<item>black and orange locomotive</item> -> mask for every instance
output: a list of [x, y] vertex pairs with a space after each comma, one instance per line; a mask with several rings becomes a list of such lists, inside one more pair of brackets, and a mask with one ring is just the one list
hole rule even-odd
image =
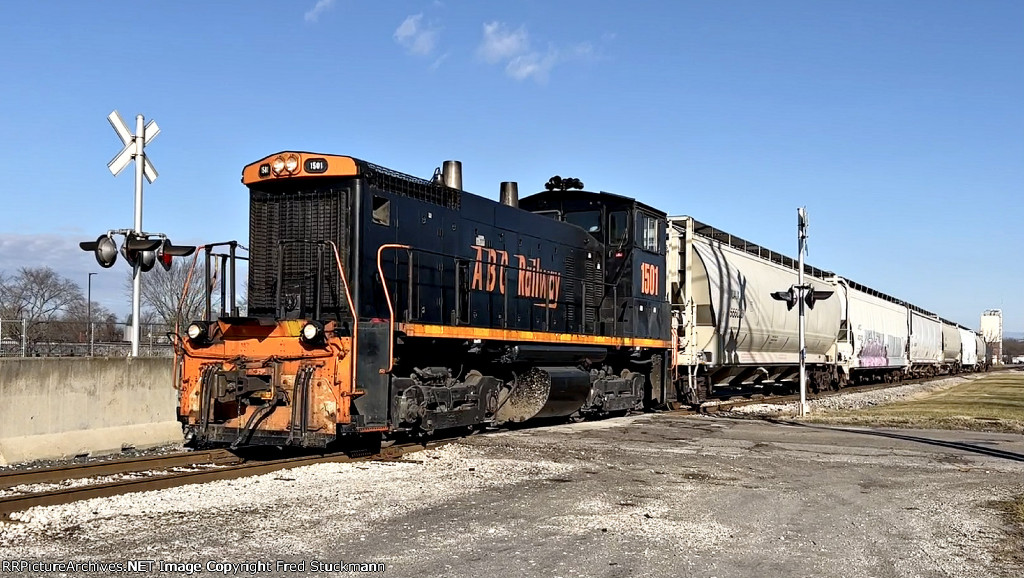
[[665, 214], [628, 197], [574, 190], [575, 179], [552, 179], [546, 191], [518, 200], [514, 183], [503, 183], [499, 202], [461, 191], [461, 165], [450, 161], [428, 181], [349, 157], [283, 151], [247, 166], [242, 179], [250, 194], [250, 241], [246, 316], [238, 316], [233, 306], [190, 325], [181, 348], [180, 414], [194, 442], [204, 444], [324, 446], [333, 441], [406, 433], [414, 434], [544, 418], [603, 416], [664, 403], [677, 395], [665, 376], [670, 338], [670, 313], [665, 291]]

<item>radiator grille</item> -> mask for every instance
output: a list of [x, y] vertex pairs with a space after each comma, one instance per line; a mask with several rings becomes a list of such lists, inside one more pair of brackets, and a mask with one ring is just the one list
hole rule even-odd
[[[285, 318], [309, 318], [315, 311], [314, 295], [319, 246], [311, 243], [291, 243], [280, 245], [281, 240], [330, 241], [336, 243], [348, 275], [352, 181], [328, 184], [320, 183], [315, 187], [284, 183], [284, 187], [253, 188], [250, 192], [250, 262], [247, 294], [250, 314], [260, 316], [277, 316], [276, 304], [278, 285], [278, 252], [283, 251], [283, 275], [281, 280], [282, 308], [281, 316]], [[325, 249], [321, 293], [321, 319], [351, 319], [337, 266], [331, 249], [327, 245]]]

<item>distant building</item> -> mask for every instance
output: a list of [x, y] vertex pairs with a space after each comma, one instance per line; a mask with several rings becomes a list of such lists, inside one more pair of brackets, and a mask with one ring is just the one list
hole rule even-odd
[[991, 309], [983, 312], [981, 316], [980, 325], [982, 336], [988, 345], [988, 353], [991, 363], [997, 365], [1002, 363], [1002, 349], [1003, 333], [1002, 314], [1000, 309]]

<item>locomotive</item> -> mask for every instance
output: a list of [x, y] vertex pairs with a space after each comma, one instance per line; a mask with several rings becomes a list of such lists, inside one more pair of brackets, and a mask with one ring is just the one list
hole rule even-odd
[[665, 354], [671, 347], [669, 308], [664, 289], [666, 214], [627, 197], [557, 188], [518, 201], [515, 183], [503, 183], [503, 203], [461, 191], [461, 165], [453, 160], [428, 181], [350, 157], [284, 151], [244, 167], [242, 180], [250, 194], [250, 231], [246, 317], [229, 314], [192, 323], [181, 343], [180, 411], [192, 441], [203, 444], [324, 446], [336, 439], [385, 434], [430, 434], [434, 431], [549, 418], [611, 415], [666, 401]]
[[[222, 260], [220, 316], [210, 312], [212, 244], [206, 246], [207, 309], [203, 319], [191, 323], [178, 343], [179, 414], [191, 443], [320, 447], [335, 443], [378, 443], [383, 436], [415, 436], [533, 420], [594, 418], [682, 403], [699, 403], [724, 386], [772, 387], [792, 379], [797, 367], [796, 317], [768, 295], [796, 280], [796, 263], [788, 258], [685, 217], [672, 217], [631, 197], [583, 190], [579, 180], [554, 177], [544, 191], [519, 199], [516, 182], [501, 183], [500, 202], [462, 191], [461, 163], [448, 160], [426, 180], [351, 157], [284, 150], [245, 166], [241, 176], [250, 198], [247, 309], [242, 317], [234, 303], [235, 242]], [[817, 389], [842, 385], [853, 377], [890, 378], [913, 370], [907, 355], [880, 366], [868, 353], [878, 348], [863, 332], [873, 318], [860, 315], [855, 294], [871, 291], [824, 271], [807, 266], [811, 286], [844, 290], [843, 298], [823, 302], [809, 318], [807, 347], [810, 380]], [[889, 346], [915, 352], [908, 339], [876, 332]], [[871, 297], [903, 310], [909, 335], [909, 305], [876, 292]], [[959, 371], [964, 353], [951, 364], [936, 358], [936, 368]], [[928, 322], [936, 316], [915, 309]]]

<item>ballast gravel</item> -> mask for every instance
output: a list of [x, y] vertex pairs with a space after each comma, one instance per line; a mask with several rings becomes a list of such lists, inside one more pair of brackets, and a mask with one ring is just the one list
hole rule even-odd
[[[1008, 561], [1009, 530], [994, 502], [1024, 492], [1024, 438], [990, 433], [971, 442], [1021, 454], [1020, 462], [933, 444], [806, 425], [674, 414], [649, 414], [609, 420], [524, 429], [469, 437], [395, 461], [319, 464], [258, 476], [28, 510], [0, 524], [2, 559], [117, 561], [144, 559], [198, 565], [194, 575], [217, 576], [206, 564], [288, 561], [305, 564], [304, 571], [275, 570], [234, 573], [250, 576], [344, 575], [339, 572], [310, 572], [312, 561], [385, 563], [385, 576], [619, 577], [624, 576], [682, 577], [812, 576], [853, 578], [1022, 576]], [[920, 433], [921, 439], [955, 435], [949, 432]], [[25, 572], [11, 575], [50, 576], [55, 574]]]
[[[922, 395], [950, 388], [980, 378], [983, 374], [956, 376], [862, 392], [845, 392], [807, 401], [811, 412], [818, 410], [852, 410], [913, 399]], [[741, 415], [782, 417], [798, 415], [799, 402], [776, 404], [764, 403], [733, 407], [730, 412]]]

